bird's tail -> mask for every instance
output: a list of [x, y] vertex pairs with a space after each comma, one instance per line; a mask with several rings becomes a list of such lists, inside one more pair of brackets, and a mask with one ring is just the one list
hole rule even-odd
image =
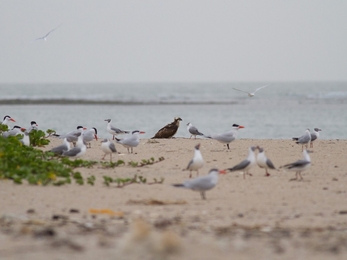
[[293, 137], [292, 140], [295, 141], [296, 141], [300, 138]]
[[120, 141], [122, 140], [120, 139], [115, 137], [115, 140], [119, 142]]

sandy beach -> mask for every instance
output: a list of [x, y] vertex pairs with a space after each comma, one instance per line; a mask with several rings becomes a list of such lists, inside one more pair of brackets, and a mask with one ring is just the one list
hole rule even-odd
[[[176, 138], [172, 139], [142, 139], [139, 146], [134, 149], [134, 154], [128, 154], [126, 148], [116, 144], [119, 154], [113, 156], [114, 161], [123, 160], [126, 164], [111, 168], [105, 168], [98, 164], [91, 168], [77, 168], [85, 178], [95, 176], [95, 185], [73, 183], [62, 186], [32, 186], [27, 184], [17, 185], [7, 180], [0, 180], [0, 259], [183, 259], [347, 259], [347, 167], [346, 154], [347, 140], [316, 140], [311, 154], [312, 166], [304, 172], [302, 181], [291, 181], [295, 176], [294, 172], [270, 170], [270, 177], [265, 177], [265, 170], [258, 167], [251, 169], [252, 176], [244, 177], [239, 171], [219, 176], [219, 181], [216, 187], [206, 193], [207, 200], [202, 200], [198, 192], [172, 187], [173, 183], [181, 183], [188, 179], [189, 171], [183, 171], [194, 154], [194, 146], [199, 143], [205, 163], [199, 175], [206, 175], [211, 168], [225, 169], [233, 166], [247, 157], [248, 147], [254, 145], [263, 147], [268, 158], [278, 167], [302, 158], [302, 147], [289, 140], [270, 140], [240, 139], [233, 142], [230, 149], [214, 140], [201, 139]], [[132, 184], [119, 189], [115, 183], [105, 186], [103, 176], [114, 178], [129, 178], [135, 175], [147, 178], [147, 184]], [[99, 161], [103, 155], [100, 140], [94, 142], [82, 159]], [[155, 164], [132, 167], [128, 162], [139, 162], [154, 158]], [[47, 150], [62, 143], [58, 138], [51, 138], [50, 144], [42, 149]], [[149, 184], [162, 178], [165, 182]]]

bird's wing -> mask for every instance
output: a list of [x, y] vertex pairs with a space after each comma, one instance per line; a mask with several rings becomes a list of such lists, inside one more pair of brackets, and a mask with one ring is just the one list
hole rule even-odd
[[274, 165], [271, 160], [267, 158], [266, 162], [267, 166], [271, 169], [276, 169]]
[[293, 163], [287, 164], [281, 167], [287, 168], [285, 169], [290, 169], [300, 167], [302, 167], [308, 164], [310, 164], [310, 162], [305, 160], [299, 160]]
[[51, 33], [57, 29], [62, 25], [62, 23], [57, 27], [55, 28], [50, 31], [43, 37], [41, 38], [45, 38], [46, 37]]
[[247, 160], [244, 160], [238, 164], [231, 168], [228, 169], [231, 171], [236, 171], [245, 169], [251, 162], [250, 161], [246, 159]]
[[236, 88], [232, 88], [235, 90], [246, 93], [250, 95], [252, 93], [250, 93], [246, 91], [241, 90]]
[[116, 149], [115, 145], [113, 144], [115, 143], [110, 143], [109, 147], [112, 152], [117, 152]]
[[266, 85], [261, 87], [260, 87], [255, 90], [254, 93], [261, 89], [266, 87], [270, 85]]

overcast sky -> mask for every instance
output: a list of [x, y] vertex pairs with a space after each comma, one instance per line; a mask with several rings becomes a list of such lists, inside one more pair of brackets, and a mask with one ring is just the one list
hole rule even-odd
[[[0, 65], [0, 83], [106, 82], [180, 82], [287, 81], [347, 81], [347, 1], [339, 0], [224, 0], [140, 0], [136, 1], [128, 0], [121, 1], [113, 0], [0, 0], [0, 48], [1, 52]], [[51, 33], [46, 41], [33, 39], [41, 37], [61, 24], [61, 26]]]

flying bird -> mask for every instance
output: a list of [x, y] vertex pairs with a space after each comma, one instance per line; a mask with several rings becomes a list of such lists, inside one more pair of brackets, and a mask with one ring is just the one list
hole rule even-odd
[[197, 135], [202, 136], [204, 136], [204, 134], [200, 132], [199, 131], [196, 127], [192, 125], [193, 124], [189, 122], [187, 125], [187, 129], [190, 134], [191, 134], [190, 139], [193, 135], [194, 136], [196, 140], [196, 137]]
[[256, 164], [256, 160], [254, 152], [256, 148], [257, 147], [251, 146], [248, 150], [248, 156], [247, 158], [231, 168], [226, 169], [231, 172], [238, 171], [242, 171], [243, 173], [243, 177], [245, 180], [245, 175], [249, 175], [252, 176], [252, 174], [248, 171]]
[[232, 127], [232, 129], [228, 132], [221, 134], [216, 134], [208, 136], [206, 137], [214, 139], [224, 144], [226, 144], [228, 149], [230, 149], [229, 144], [237, 138], [238, 132], [239, 129], [244, 128], [244, 126], [236, 124], [233, 124]]
[[102, 156], [102, 160], [104, 160], [106, 155], [109, 154], [110, 156], [110, 162], [112, 162], [112, 153], [116, 153], [117, 151], [114, 143], [107, 139], [105, 139], [101, 141], [101, 148], [104, 153], [105, 153], [103, 157]]
[[187, 166], [186, 170], [189, 170], [190, 172], [189, 178], [193, 177], [192, 176], [192, 171], [196, 171], [198, 176], [199, 174], [199, 169], [202, 168], [202, 167], [204, 163], [203, 158], [201, 152], [199, 148], [200, 148], [200, 144], [197, 144], [195, 147], [194, 155], [193, 159], [191, 159]]
[[107, 129], [107, 130], [111, 135], [112, 133], [113, 139], [114, 140], [116, 135], [121, 134], [128, 134], [131, 132], [123, 130], [122, 130], [113, 126], [112, 124], [111, 126], [111, 119], [105, 119], [104, 121], [108, 122]]
[[152, 139], [159, 138], [166, 138], [168, 139], [173, 137], [176, 133], [179, 127], [180, 121], [182, 121], [183, 120], [179, 117], [175, 117], [173, 122], [169, 124], [168, 124], [162, 128], [156, 133]]
[[59, 28], [62, 24], [62, 22], [59, 26], [51, 30], [45, 35], [41, 37], [37, 38], [31, 42], [35, 41], [40, 40], [42, 40], [47, 41], [47, 37], [54, 31]]
[[144, 134], [145, 132], [143, 131], [135, 130], [130, 134], [125, 137], [126, 138], [121, 139], [115, 138], [117, 142], [117, 143], [121, 144], [128, 149], [128, 153], [133, 153], [133, 148], [138, 146], [138, 145], [140, 141], [139, 134]]
[[307, 170], [311, 165], [311, 160], [309, 154], [309, 152], [305, 149], [303, 152], [303, 156], [304, 158], [295, 162], [281, 166], [280, 168], [283, 168], [288, 170], [289, 171], [295, 171], [296, 173], [296, 177], [293, 179], [290, 180], [303, 180], [303, 178], [301, 174], [301, 172]]
[[225, 174], [226, 172], [225, 170], [211, 169], [208, 175], [199, 177], [197, 178], [188, 180], [181, 184], [173, 184], [174, 187], [180, 187], [193, 190], [194, 191], [199, 191], [202, 199], [204, 200], [206, 199], [205, 192], [215, 187], [218, 182], [219, 173], [220, 174]]
[[268, 169], [272, 169], [274, 170], [276, 169], [271, 160], [267, 158], [265, 154], [264, 149], [258, 146], [257, 146], [259, 153], [258, 153], [256, 161], [258, 166], [261, 168], [264, 168], [266, 172], [265, 175], [266, 176], [270, 176]]
[[302, 152], [304, 149], [304, 145], [306, 145], [306, 150], [308, 147], [308, 145], [311, 141], [311, 134], [309, 129], [306, 129], [305, 133], [300, 137], [296, 138], [298, 137], [293, 137], [292, 140], [296, 141], [297, 144], [301, 144], [302, 146]]
[[311, 148], [313, 148], [313, 141], [317, 140], [319, 138], [319, 134], [321, 134], [318, 132], [322, 131], [322, 130], [318, 128], [314, 128], [314, 131], [310, 133], [311, 135], [310, 149]]
[[257, 91], [258, 91], [270, 85], [266, 85], [258, 88], [253, 92], [249, 92], [235, 88], [232, 89], [242, 92], [247, 93], [249, 97], [253, 97]]

